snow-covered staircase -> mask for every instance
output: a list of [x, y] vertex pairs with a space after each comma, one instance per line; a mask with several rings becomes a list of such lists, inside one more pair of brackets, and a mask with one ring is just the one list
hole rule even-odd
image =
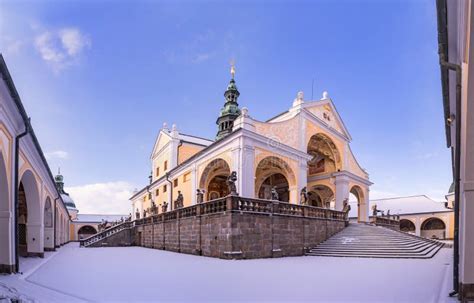
[[383, 227], [359, 223], [352, 223], [343, 230], [314, 248], [310, 249], [307, 255], [318, 256], [345, 257], [395, 258], [411, 258], [424, 259], [431, 258], [442, 248], [444, 244], [440, 242], [419, 237], [402, 232], [393, 230]]
[[133, 227], [133, 222], [129, 221], [127, 221], [120, 224], [111, 227], [105, 230], [80, 241], [80, 246], [83, 247], [88, 247], [95, 246], [95, 244], [100, 244], [107, 240], [108, 239], [120, 233], [125, 230], [128, 230]]

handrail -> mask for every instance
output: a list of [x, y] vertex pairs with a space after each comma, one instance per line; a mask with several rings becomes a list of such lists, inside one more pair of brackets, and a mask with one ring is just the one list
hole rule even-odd
[[91, 236], [87, 238], [80, 240], [80, 246], [86, 247], [91, 245], [109, 236], [127, 228], [131, 228], [134, 224], [134, 222], [132, 221], [127, 221], [120, 224], [111, 227], [105, 230]]
[[228, 211], [233, 212], [247, 212], [270, 215], [286, 215], [313, 218], [317, 218], [333, 220], [347, 221], [347, 213], [343, 211], [338, 211], [330, 209], [318, 207], [294, 204], [279, 201], [250, 198], [229, 195], [229, 196], [174, 210], [148, 217], [135, 220], [135, 225], [140, 225], [153, 223], [163, 221], [175, 220], [179, 218], [183, 218], [220, 213]]

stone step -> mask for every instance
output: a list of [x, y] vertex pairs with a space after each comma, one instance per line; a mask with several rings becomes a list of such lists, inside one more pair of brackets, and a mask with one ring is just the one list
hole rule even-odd
[[431, 258], [443, 247], [442, 243], [422, 238], [386, 228], [382, 227], [356, 223], [351, 223], [348, 227], [314, 248], [310, 249], [307, 255], [318, 256], [349, 257], [397, 258]]

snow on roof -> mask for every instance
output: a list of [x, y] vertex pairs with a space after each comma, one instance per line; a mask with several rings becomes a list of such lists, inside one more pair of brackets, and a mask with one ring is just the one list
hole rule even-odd
[[77, 219], [73, 221], [76, 222], [88, 222], [92, 223], [96, 222], [99, 223], [103, 220], [110, 222], [117, 221], [121, 219], [122, 217], [127, 219], [128, 215], [111, 215], [91, 214], [77, 214]]
[[[445, 207], [444, 202], [440, 202], [433, 200], [425, 195], [417, 195], [413, 196], [390, 198], [370, 200], [370, 207], [376, 204], [377, 205], [377, 209], [386, 212], [390, 209], [390, 214], [395, 215], [426, 213], [442, 212], [451, 211]], [[353, 201], [355, 202], [350, 202], [351, 208], [350, 212], [349, 217], [357, 217], [357, 202]], [[371, 216], [371, 210], [369, 210]]]
[[190, 142], [196, 144], [207, 146], [213, 143], [214, 141], [207, 139], [190, 135], [179, 133], [179, 139], [185, 141]]

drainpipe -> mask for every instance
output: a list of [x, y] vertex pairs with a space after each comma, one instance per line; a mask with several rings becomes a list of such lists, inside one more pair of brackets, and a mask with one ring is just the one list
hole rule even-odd
[[453, 250], [454, 254], [453, 275], [453, 290], [450, 294], [450, 296], [456, 295], [459, 291], [459, 215], [460, 193], [460, 183], [461, 179], [460, 175], [461, 147], [461, 105], [462, 71], [461, 66], [445, 61], [445, 56], [442, 52], [440, 55], [440, 63], [441, 67], [449, 71], [450, 70], [455, 71], [456, 75], [456, 98], [455, 102], [456, 106], [456, 111], [454, 119], [455, 121], [455, 138], [454, 163], [454, 180], [455, 192], [454, 215], [454, 235]]
[[28, 134], [30, 129], [30, 120], [28, 119], [25, 124], [25, 129], [23, 133], [21, 133], [15, 137], [15, 160], [14, 175], [15, 173], [14, 182], [14, 194], [15, 192], [14, 201], [14, 221], [15, 227], [14, 225], [15, 235], [15, 272], [19, 273], [19, 235], [18, 224], [19, 202], [19, 154], [20, 146], [19, 148], [20, 139]]
[[170, 193], [171, 200], [169, 204], [170, 206], [170, 211], [173, 210], [174, 206], [173, 208], [173, 185], [171, 181], [170, 179], [169, 181], [169, 172], [167, 172], [166, 174], [165, 172], [166, 181], [169, 183], [170, 187], [171, 195]]

